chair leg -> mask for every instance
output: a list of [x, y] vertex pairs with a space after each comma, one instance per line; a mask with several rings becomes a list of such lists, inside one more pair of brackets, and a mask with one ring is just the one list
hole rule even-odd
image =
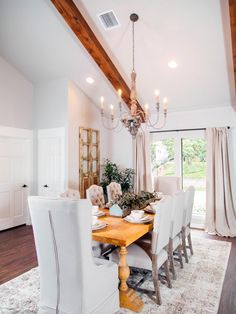
[[172, 288], [171, 278], [170, 277], [169, 265], [168, 258], [164, 264], [165, 273], [166, 277], [167, 283], [168, 288]]
[[152, 260], [152, 275], [154, 287], [155, 288], [156, 302], [159, 305], [161, 305], [162, 301], [161, 300], [160, 289], [158, 275], [158, 271], [157, 256], [155, 255], [153, 255]]
[[178, 255], [180, 263], [181, 268], [183, 268], [183, 263], [182, 254], [181, 245], [179, 245], [177, 249], [178, 251]]
[[173, 248], [173, 243], [172, 239], [170, 239], [169, 244], [169, 252], [170, 266], [172, 273], [174, 281], [175, 279], [176, 281], [176, 274], [174, 264]]
[[191, 237], [191, 233], [189, 233], [188, 236], [188, 241], [191, 254], [192, 256], [193, 254], [193, 250]]
[[185, 231], [183, 228], [182, 233], [182, 246], [184, 254], [186, 264], [187, 263], [189, 262], [187, 251], [186, 244], [186, 238]]

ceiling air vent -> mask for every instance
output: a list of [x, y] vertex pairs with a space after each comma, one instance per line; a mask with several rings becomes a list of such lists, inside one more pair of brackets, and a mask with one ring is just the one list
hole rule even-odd
[[110, 30], [112, 29], [120, 26], [120, 24], [117, 18], [112, 10], [110, 11], [108, 11], [98, 14], [98, 17], [103, 26], [105, 30]]

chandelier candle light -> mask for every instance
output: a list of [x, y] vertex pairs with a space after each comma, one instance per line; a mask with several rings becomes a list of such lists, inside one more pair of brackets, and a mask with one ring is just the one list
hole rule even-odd
[[135, 46], [134, 37], [134, 24], [139, 18], [137, 14], [134, 13], [130, 15], [130, 19], [132, 23], [132, 58], [133, 66], [131, 74], [131, 80], [130, 103], [130, 110], [123, 111], [124, 107], [122, 104], [122, 90], [118, 88], [118, 99], [119, 115], [115, 119], [115, 110], [112, 104], [110, 106], [110, 114], [108, 118], [110, 121], [111, 126], [105, 125], [104, 119], [108, 117], [105, 116], [104, 105], [104, 99], [103, 95], [100, 99], [100, 104], [101, 116], [104, 127], [110, 130], [120, 129], [122, 126], [126, 127], [134, 139], [135, 139], [138, 132], [143, 123], [154, 129], [159, 129], [163, 128], [166, 122], [167, 114], [167, 108], [168, 102], [166, 97], [163, 98], [163, 120], [161, 124], [159, 123], [160, 119], [160, 97], [158, 89], [155, 92], [156, 100], [155, 98], [156, 108], [156, 120], [153, 124], [150, 119], [151, 114], [150, 113], [149, 105], [145, 103], [144, 110], [138, 109], [138, 105], [136, 87], [136, 77], [134, 51]]

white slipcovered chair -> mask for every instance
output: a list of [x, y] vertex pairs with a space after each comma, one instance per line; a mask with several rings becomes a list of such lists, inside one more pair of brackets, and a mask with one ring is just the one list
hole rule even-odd
[[78, 314], [99, 313], [108, 314], [115, 313], [119, 308], [118, 271], [118, 266], [109, 261], [93, 258], [91, 252], [91, 225], [92, 221], [91, 204], [86, 200], [76, 200], [56, 198], [29, 197], [29, 205], [32, 221], [40, 274], [40, 297], [39, 314]]
[[107, 191], [108, 202], [111, 202], [112, 200], [116, 200], [116, 198], [122, 195], [122, 191], [121, 186], [119, 183], [116, 182], [112, 182], [106, 187]]
[[69, 189], [65, 191], [59, 195], [60, 197], [74, 199], [80, 199], [80, 192], [77, 190], [71, 189]]
[[101, 186], [95, 185], [91, 185], [86, 191], [86, 197], [91, 201], [92, 205], [96, 205], [100, 207], [104, 207], [105, 205], [105, 201], [104, 197], [103, 188]]
[[154, 179], [154, 190], [158, 192], [162, 192], [165, 195], [174, 195], [177, 191], [181, 190], [181, 178], [179, 177], [160, 176], [156, 176]]
[[[144, 237], [132, 244], [128, 247], [127, 262], [129, 266], [148, 270], [152, 271], [152, 276], [155, 290], [156, 298], [156, 302], [161, 305], [161, 299], [158, 276], [158, 271], [163, 264], [165, 271], [168, 287], [171, 288], [171, 283], [169, 271], [168, 251], [169, 237], [170, 228], [171, 224], [172, 202], [172, 197], [168, 196], [159, 202], [158, 214], [155, 215], [154, 220], [154, 224], [151, 239], [149, 233], [147, 238]], [[113, 252], [111, 255], [111, 260], [119, 263], [119, 256], [117, 252]]]
[[191, 223], [193, 206], [194, 202], [195, 188], [192, 186], [191, 186], [186, 190], [185, 195], [184, 213], [183, 217], [182, 236], [182, 245], [185, 258], [185, 261], [188, 263], [187, 247], [186, 242], [186, 237], [188, 240], [188, 242], [191, 255], [193, 255], [193, 250], [192, 246], [191, 233], [190, 225]]
[[[59, 197], [64, 198], [72, 199], [75, 200], [79, 200], [80, 198], [80, 192], [78, 190], [68, 189], [59, 195]], [[92, 241], [92, 248], [93, 256], [96, 257], [101, 257], [102, 250], [103, 246], [103, 244], [96, 241]]]
[[174, 266], [174, 252], [177, 251], [181, 267], [182, 269], [183, 267], [182, 252], [181, 248], [182, 228], [183, 219], [184, 207], [184, 199], [185, 195], [184, 192], [180, 191], [174, 195], [173, 198], [173, 204], [171, 220], [172, 220], [171, 224], [170, 235], [169, 248], [169, 252], [170, 264], [173, 275], [173, 278], [176, 279], [176, 274]]

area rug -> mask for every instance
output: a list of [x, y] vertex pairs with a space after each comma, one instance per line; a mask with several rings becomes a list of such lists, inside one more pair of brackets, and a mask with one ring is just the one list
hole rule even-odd
[[[198, 232], [193, 232], [193, 240], [194, 254], [190, 259], [189, 264], [184, 263], [184, 269], [180, 269], [178, 264], [176, 264], [177, 276], [177, 280], [172, 281], [173, 289], [168, 289], [163, 283], [161, 286], [162, 306], [158, 306], [147, 294], [140, 294], [145, 304], [141, 314], [152, 314], [156, 313], [167, 314], [175, 314], [179, 313], [190, 314], [217, 314], [223, 282], [230, 252], [231, 244], [227, 242], [208, 239], [200, 237]], [[34, 268], [26, 273], [0, 286], [0, 314], [37, 314], [39, 298], [39, 276], [38, 269]], [[151, 279], [144, 283], [142, 287], [153, 290], [153, 285]], [[134, 312], [126, 309], [121, 309], [119, 314], [130, 314]], [[137, 281], [140, 274], [135, 272], [130, 281]]]

